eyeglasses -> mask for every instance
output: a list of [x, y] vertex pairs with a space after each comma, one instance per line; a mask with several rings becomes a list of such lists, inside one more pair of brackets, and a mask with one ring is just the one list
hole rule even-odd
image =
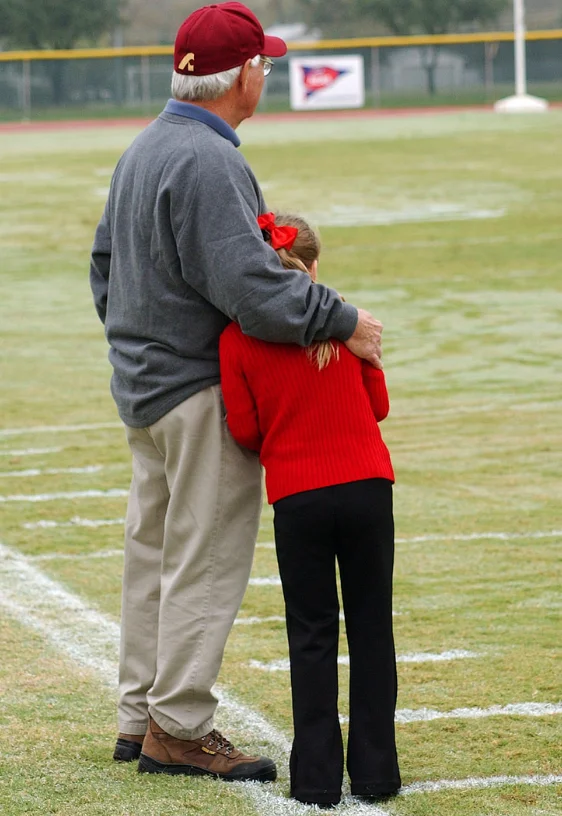
[[274, 63], [269, 57], [264, 56], [260, 56], [260, 61], [263, 65], [263, 69], [264, 77], [266, 77], [270, 74], [273, 67]]

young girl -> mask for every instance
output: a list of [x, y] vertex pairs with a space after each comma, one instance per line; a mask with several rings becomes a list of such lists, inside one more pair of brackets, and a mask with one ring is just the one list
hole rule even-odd
[[[347, 762], [352, 794], [379, 799], [394, 794], [401, 786], [395, 743], [394, 722], [397, 687], [392, 621], [392, 585], [394, 538], [392, 500], [393, 468], [377, 424], [389, 414], [388, 396], [383, 372], [354, 356], [342, 343], [330, 339], [307, 348], [272, 344], [243, 335], [238, 325], [231, 323], [220, 340], [221, 377], [228, 425], [238, 443], [258, 452], [265, 468], [268, 499], [273, 506], [276, 549], [285, 602], [291, 668], [294, 738], [290, 762], [291, 795], [299, 801], [328, 808], [340, 802], [343, 767], [343, 747], [338, 712], [338, 672], [339, 608], [336, 578], [336, 560], [339, 568], [350, 660], [350, 711]], [[278, 253], [285, 268], [299, 269], [316, 280], [320, 246], [318, 236], [301, 217], [269, 213], [257, 219], [265, 238]]]

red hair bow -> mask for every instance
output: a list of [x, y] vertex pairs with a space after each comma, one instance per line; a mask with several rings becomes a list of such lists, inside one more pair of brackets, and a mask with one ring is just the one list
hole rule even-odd
[[298, 234], [298, 228], [287, 226], [276, 226], [274, 213], [270, 212], [259, 216], [257, 220], [261, 229], [267, 232], [270, 236], [270, 242], [272, 247], [276, 250], [283, 248], [290, 250], [294, 243]]

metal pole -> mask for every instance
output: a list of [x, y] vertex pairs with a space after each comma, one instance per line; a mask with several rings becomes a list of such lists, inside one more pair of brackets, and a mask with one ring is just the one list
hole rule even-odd
[[22, 93], [21, 97], [22, 109], [22, 116], [24, 121], [29, 121], [31, 114], [31, 79], [30, 60], [23, 60], [22, 67]]
[[525, 9], [524, 0], [514, 0], [514, 17], [515, 39], [515, 65], [516, 87], [516, 94], [519, 96], [525, 95], [527, 91], [526, 60], [526, 40]]
[[486, 97], [488, 99], [492, 97], [494, 89], [494, 60], [497, 55], [499, 48], [499, 43], [487, 42], [485, 45], [485, 68], [484, 72]]
[[141, 96], [143, 108], [148, 108], [150, 104], [150, 70], [149, 59], [145, 54], [141, 58]]
[[380, 48], [371, 48], [371, 87], [373, 102], [373, 106], [377, 108], [381, 106], [381, 79], [380, 56]]

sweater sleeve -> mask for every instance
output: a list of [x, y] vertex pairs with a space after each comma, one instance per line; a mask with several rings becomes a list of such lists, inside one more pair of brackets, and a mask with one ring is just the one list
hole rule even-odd
[[239, 324], [244, 334], [273, 342], [304, 345], [332, 337], [345, 341], [353, 334], [357, 323], [357, 308], [344, 302], [333, 289], [312, 282], [309, 276], [299, 271], [284, 269], [276, 253], [264, 240], [257, 223], [260, 206], [259, 188], [243, 159], [233, 150], [234, 156], [219, 151], [199, 157], [198, 180], [192, 203], [186, 212], [185, 202], [171, 203], [175, 213], [184, 208], [178, 224], [177, 242], [184, 280], [218, 309]]
[[111, 236], [109, 216], [109, 200], [96, 231], [90, 261], [90, 284], [97, 313], [101, 321], [105, 324], [111, 257]]
[[371, 406], [377, 422], [380, 422], [388, 416], [389, 410], [389, 398], [385, 378], [383, 371], [376, 369], [370, 364], [362, 360], [362, 370], [363, 382], [368, 394]]
[[222, 392], [227, 414], [226, 419], [228, 427], [233, 437], [240, 445], [260, 453], [262, 439], [259, 427], [256, 404], [245, 377], [240, 354], [235, 341], [236, 337], [233, 331], [227, 328], [220, 338], [219, 349]]

